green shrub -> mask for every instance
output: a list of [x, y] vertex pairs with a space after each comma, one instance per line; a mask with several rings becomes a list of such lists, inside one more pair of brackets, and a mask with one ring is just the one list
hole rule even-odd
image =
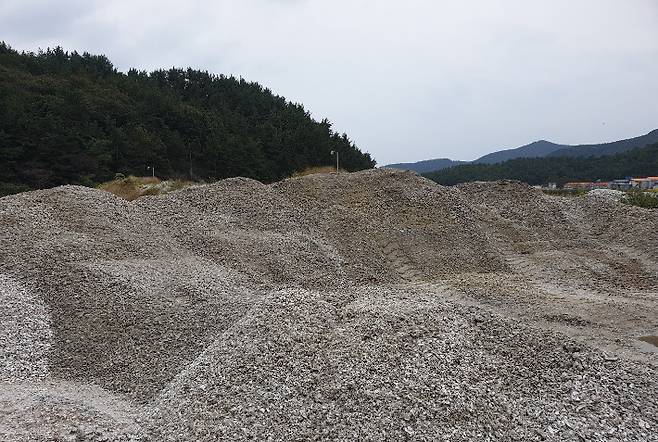
[[626, 197], [622, 201], [627, 204], [639, 207], [650, 209], [654, 209], [658, 208], [658, 196], [651, 193], [638, 190], [631, 190], [627, 192]]

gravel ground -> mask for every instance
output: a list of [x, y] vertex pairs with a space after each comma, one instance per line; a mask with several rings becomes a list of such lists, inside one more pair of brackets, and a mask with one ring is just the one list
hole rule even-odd
[[54, 441], [63, 442], [86, 441], [103, 442], [107, 441], [138, 442], [149, 440], [142, 430], [140, 423], [140, 410], [123, 400], [98, 387], [57, 380], [58, 381], [0, 383], [0, 436], [7, 441]]
[[110, 440], [133, 441], [228, 440], [543, 440], [658, 441], [658, 355], [648, 336], [658, 335], [658, 221], [654, 211], [628, 206], [607, 198], [569, 198], [549, 196], [516, 182], [478, 183], [443, 188], [412, 173], [383, 169], [352, 174], [307, 176], [267, 185], [241, 177], [127, 203], [106, 192], [70, 186], [0, 198], [0, 435], [0, 440]]
[[50, 349], [52, 338], [49, 315], [44, 304], [40, 298], [23, 287], [11, 278], [0, 273], [0, 382], [43, 379], [49, 374], [47, 357]]
[[599, 198], [616, 202], [622, 201], [625, 196], [625, 192], [619, 190], [609, 189], [594, 189], [586, 193], [587, 198]]

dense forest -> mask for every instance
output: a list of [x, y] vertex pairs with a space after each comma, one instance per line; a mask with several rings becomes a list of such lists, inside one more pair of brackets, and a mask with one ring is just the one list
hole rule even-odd
[[147, 167], [154, 167], [158, 177], [210, 180], [234, 176], [245, 176], [267, 182], [277, 180], [309, 167], [332, 164], [331, 150], [339, 152], [342, 168], [352, 171], [375, 167], [369, 154], [360, 151], [346, 136], [333, 132], [330, 121], [315, 122], [301, 104], [291, 103], [256, 83], [192, 69], [173, 69], [148, 72], [132, 70], [126, 73], [119, 72], [106, 56], [64, 52], [60, 47], [36, 53], [19, 52], [0, 42], [0, 185], [7, 193], [20, 190], [48, 187], [66, 183], [92, 185], [113, 178], [116, 173], [141, 175], [150, 174]]
[[425, 174], [426, 177], [444, 185], [452, 185], [464, 182], [475, 181], [490, 181], [504, 179], [512, 179], [522, 181], [532, 185], [546, 184], [552, 182], [562, 185], [567, 182], [579, 181], [609, 180], [631, 176], [637, 176], [658, 175], [658, 143], [646, 147], [635, 149], [616, 155], [593, 157], [562, 157], [522, 158], [510, 160], [495, 164], [471, 164], [461, 165]]

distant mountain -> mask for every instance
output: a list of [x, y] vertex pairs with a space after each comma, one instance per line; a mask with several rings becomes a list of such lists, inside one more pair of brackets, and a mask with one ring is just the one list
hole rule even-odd
[[473, 161], [473, 163], [480, 164], [493, 164], [517, 158], [529, 158], [544, 157], [556, 151], [570, 148], [570, 146], [556, 144], [545, 140], [541, 140], [516, 148], [503, 150], [494, 152], [483, 156]]
[[445, 168], [468, 163], [467, 161], [457, 161], [444, 158], [434, 159], [421, 161], [413, 163], [396, 163], [387, 165], [383, 167], [406, 170], [411, 170], [419, 173], [423, 173], [440, 170]]
[[562, 145], [543, 140], [538, 141], [516, 148], [497, 151], [483, 156], [473, 161], [457, 161], [444, 158], [440, 159], [426, 160], [413, 163], [401, 163], [391, 164], [384, 167], [411, 170], [420, 173], [424, 173], [441, 170], [464, 164], [495, 164], [515, 159], [526, 158], [607, 156], [626, 152], [632, 149], [644, 147], [658, 142], [658, 128], [644, 135], [628, 139], [607, 143], [580, 145]]
[[658, 128], [645, 135], [641, 136], [609, 143], [595, 144], [572, 146], [565, 146], [562, 148], [553, 151], [544, 156], [561, 157], [579, 157], [602, 156], [613, 155], [625, 152], [635, 148], [640, 148], [658, 142]]
[[549, 156], [541, 158], [518, 158], [494, 164], [479, 163], [471, 163], [424, 174], [424, 176], [444, 185], [452, 185], [465, 182], [478, 181], [493, 181], [505, 179], [519, 180], [532, 185], [545, 184], [553, 182], [561, 186], [570, 181], [588, 181], [601, 180], [605, 181], [630, 176], [640, 176], [655, 175], [658, 170], [658, 143], [644, 147], [638, 148], [617, 154], [592, 157], [577, 156], [573, 157], [559, 157]]

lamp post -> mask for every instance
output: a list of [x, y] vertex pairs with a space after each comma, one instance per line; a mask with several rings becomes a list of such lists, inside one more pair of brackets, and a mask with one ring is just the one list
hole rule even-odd
[[338, 173], [339, 169], [339, 155], [338, 151], [331, 150], [331, 155], [336, 155], [336, 173]]
[[147, 170], [152, 170], [152, 177], [155, 178], [155, 174], [154, 167], [152, 166], [147, 166]]

